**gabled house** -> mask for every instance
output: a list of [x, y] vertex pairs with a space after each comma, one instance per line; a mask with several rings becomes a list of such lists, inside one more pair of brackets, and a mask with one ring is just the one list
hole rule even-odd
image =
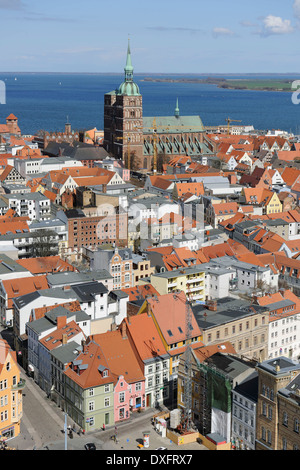
[[282, 212], [282, 205], [278, 197], [277, 193], [265, 188], [245, 188], [245, 186], [242, 190], [241, 195], [247, 205], [253, 205], [257, 207], [261, 208], [262, 214], [265, 214]]
[[[202, 345], [201, 338], [201, 333], [195, 318], [191, 307], [184, 292], [177, 292], [159, 296], [156, 298], [147, 298], [139, 312], [139, 315], [146, 313], [152, 317], [165, 349], [170, 357], [170, 367], [169, 372], [170, 376], [169, 387], [169, 392], [171, 399], [177, 395], [177, 376], [179, 363], [179, 359], [186, 349], [187, 344], [190, 344], [193, 349]], [[186, 327], [188, 316], [190, 324], [190, 330], [188, 333]]]
[[129, 418], [132, 412], [143, 410], [146, 406], [145, 397], [145, 378], [142, 365], [134, 348], [128, 338], [126, 322], [123, 322], [119, 329], [101, 334], [93, 335], [92, 338], [100, 347], [106, 360], [109, 365], [110, 371], [113, 378], [114, 396], [114, 419], [115, 423]]
[[237, 202], [223, 202], [225, 203], [213, 204], [209, 204], [205, 214], [206, 220], [208, 224], [215, 228], [222, 222], [231, 218], [238, 212], [239, 206]]
[[18, 436], [21, 431], [21, 423], [23, 415], [23, 391], [25, 387], [25, 380], [21, 378], [21, 372], [18, 365], [16, 353], [9, 345], [6, 340], [0, 338], [0, 345], [1, 354], [0, 367], [0, 400], [1, 406], [0, 435], [1, 441], [10, 439]]
[[145, 377], [145, 387], [146, 407], [155, 407], [169, 403], [171, 399], [169, 387], [169, 355], [164, 346], [163, 342], [155, 325], [153, 318], [146, 313], [130, 316], [125, 320], [127, 335], [132, 345], [134, 346], [140, 362], [142, 364]]
[[9, 165], [7, 165], [4, 170], [0, 175], [0, 182], [2, 186], [8, 184], [24, 184], [24, 186], [26, 182], [26, 178], [21, 175], [13, 166]]
[[98, 430], [104, 426], [114, 425], [114, 384], [115, 378], [101, 347], [93, 339], [89, 339], [82, 344], [82, 351], [74, 358], [69, 366], [64, 372], [65, 380], [65, 406], [68, 411], [69, 417], [86, 432]]

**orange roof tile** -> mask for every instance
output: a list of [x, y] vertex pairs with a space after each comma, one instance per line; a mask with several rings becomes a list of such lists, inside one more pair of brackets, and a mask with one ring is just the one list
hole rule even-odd
[[49, 288], [46, 275], [42, 275], [40, 276], [36, 276], [5, 280], [2, 281], [2, 284], [7, 296], [8, 302], [7, 304], [8, 308], [13, 308], [13, 299], [17, 297], [31, 293], [38, 290], [47, 289]]
[[[101, 348], [98, 344], [92, 340], [87, 343], [83, 352], [76, 357], [76, 361], [82, 361], [84, 368], [81, 369], [76, 365], [72, 363], [69, 368], [66, 369], [64, 373], [68, 378], [78, 384], [81, 388], [85, 389], [95, 387], [113, 382], [113, 377], [110, 371], [110, 368]], [[108, 376], [104, 376], [101, 372], [102, 368], [108, 371]]]
[[17, 120], [18, 118], [12, 113], [5, 119], [10, 120]]
[[[153, 314], [161, 332], [167, 344], [172, 344], [186, 340], [186, 294], [182, 291], [175, 295], [173, 293], [159, 296], [157, 299], [147, 299], [147, 302]], [[201, 332], [199, 328], [193, 313], [191, 309], [192, 336], [197, 337], [201, 336]], [[187, 304], [189, 309], [191, 308], [189, 304]]]
[[236, 351], [230, 342], [223, 342], [225, 343], [221, 343], [207, 346], [202, 346], [194, 350], [194, 353], [200, 363], [203, 362], [213, 355], [217, 353], [232, 354], [237, 354]]
[[28, 233], [29, 231], [29, 226], [27, 222], [28, 218], [25, 219], [27, 220], [19, 220], [19, 218], [5, 217], [4, 215], [4, 219], [0, 219], [0, 235], [4, 235], [8, 233], [9, 232], [16, 234], [18, 230], [18, 233]]
[[73, 341], [76, 336], [82, 332], [80, 327], [75, 321], [71, 321], [59, 329], [58, 328], [42, 338], [40, 338], [40, 342], [48, 351], [52, 351], [58, 347], [62, 346], [64, 339], [64, 335], [67, 335], [67, 339]]
[[153, 318], [146, 313], [142, 313], [142, 314], [131, 316], [130, 319], [125, 319], [128, 331], [140, 356], [143, 361], [157, 357], [161, 357], [167, 354], [166, 350], [154, 322]]
[[15, 261], [20, 265], [27, 269], [33, 274], [50, 273], [72, 271], [77, 271], [75, 267], [70, 264], [66, 261], [62, 260], [58, 254], [57, 256], [52, 256], [32, 258], [26, 258]]
[[150, 284], [145, 284], [147, 285], [139, 285], [134, 287], [121, 289], [123, 293], [124, 291], [129, 297], [129, 301], [139, 300], [140, 299], [144, 299], [148, 296], [156, 295], [156, 296], [160, 295], [156, 289]]
[[214, 204], [213, 203], [213, 208], [216, 216], [217, 215], [223, 215], [223, 216], [232, 214], [232, 216], [237, 213], [239, 206], [236, 202], [224, 202], [226, 203]]
[[138, 358], [127, 336], [123, 337], [122, 326], [118, 330], [112, 331], [108, 331], [105, 333], [92, 335], [91, 338], [100, 346], [111, 372], [114, 377], [115, 384], [121, 374], [125, 376], [127, 383], [131, 384], [145, 380], [144, 374]]

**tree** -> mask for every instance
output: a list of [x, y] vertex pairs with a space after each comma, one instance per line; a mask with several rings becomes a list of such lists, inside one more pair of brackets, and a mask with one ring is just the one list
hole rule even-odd
[[58, 243], [58, 236], [56, 232], [50, 230], [42, 229], [31, 233], [32, 240], [33, 239], [30, 251], [31, 257], [43, 257], [57, 255], [59, 250]]
[[[130, 151], [130, 169], [131, 171], [135, 171], [140, 169], [140, 162], [138, 158], [136, 156], [136, 151]], [[126, 152], [124, 156], [124, 159], [125, 167], [128, 168], [128, 152]]]

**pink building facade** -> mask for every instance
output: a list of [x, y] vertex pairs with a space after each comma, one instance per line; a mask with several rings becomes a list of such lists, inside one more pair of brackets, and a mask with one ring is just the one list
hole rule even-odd
[[129, 419], [131, 412], [138, 411], [145, 408], [145, 380], [141, 381], [130, 384], [125, 380], [124, 376], [120, 375], [114, 389], [114, 416], [115, 422], [125, 421], [123, 420]]

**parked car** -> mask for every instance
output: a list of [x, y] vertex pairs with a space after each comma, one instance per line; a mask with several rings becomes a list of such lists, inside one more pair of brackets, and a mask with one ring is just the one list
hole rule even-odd
[[86, 449], [84, 450], [96, 450], [96, 447], [94, 443], [89, 443], [85, 444], [84, 448]]

